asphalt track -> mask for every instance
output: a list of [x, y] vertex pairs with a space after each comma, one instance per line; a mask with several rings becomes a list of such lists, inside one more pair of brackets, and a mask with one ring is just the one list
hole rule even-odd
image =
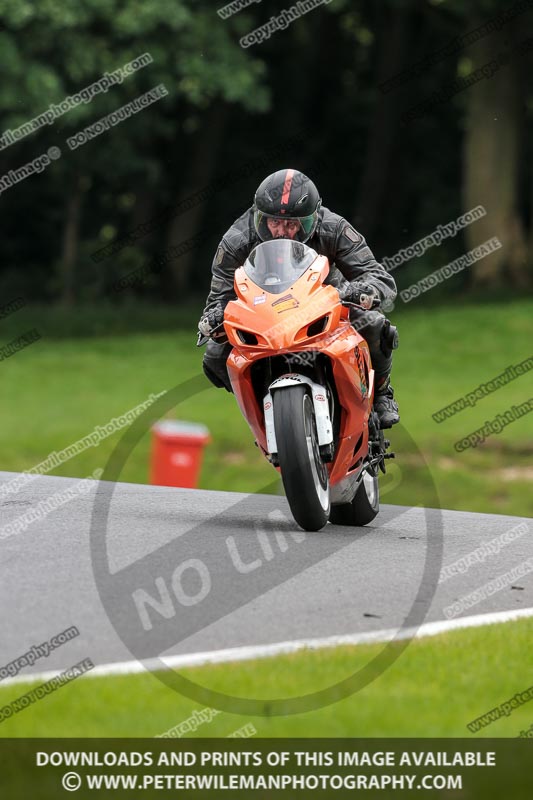
[[[2, 612], [0, 667], [75, 624], [81, 635], [22, 670], [25, 675], [63, 669], [90, 656], [95, 665], [166, 655], [211, 651], [242, 646], [400, 628], [407, 621], [419, 623], [446, 619], [445, 608], [533, 557], [531, 522], [523, 518], [383, 505], [374, 523], [358, 530], [328, 525], [321, 533], [304, 533], [293, 523], [284, 497], [186, 490], [121, 483], [99, 485], [104, 494], [114, 488], [107, 523], [101, 501], [94, 516], [96, 486], [12, 536], [0, 539], [0, 605]], [[0, 529], [51, 496], [79, 483], [74, 479], [40, 476], [14, 494], [0, 494]], [[457, 617], [533, 607], [533, 572], [529, 572], [459, 613]], [[520, 536], [446, 581], [438, 583], [441, 566], [446, 566], [521, 524], [528, 526]], [[14, 477], [14, 473], [0, 473], [0, 487]], [[104, 579], [107, 563], [112, 574]], [[94, 524], [91, 552], [91, 520]]]

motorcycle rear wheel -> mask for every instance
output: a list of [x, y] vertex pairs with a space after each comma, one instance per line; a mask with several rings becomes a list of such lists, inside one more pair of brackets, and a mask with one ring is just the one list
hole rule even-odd
[[295, 520], [304, 530], [317, 531], [326, 526], [330, 513], [329, 473], [320, 455], [313, 400], [305, 386], [292, 386], [276, 391], [273, 396], [273, 412], [280, 470], [287, 499]]
[[379, 511], [379, 488], [378, 477], [365, 470], [361, 482], [353, 499], [350, 503], [335, 505], [331, 505], [330, 520], [331, 524], [350, 526], [362, 526], [367, 524], [373, 520], [377, 515]]

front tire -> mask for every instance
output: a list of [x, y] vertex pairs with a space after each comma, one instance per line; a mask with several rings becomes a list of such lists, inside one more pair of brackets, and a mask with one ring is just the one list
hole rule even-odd
[[276, 391], [273, 396], [273, 412], [279, 464], [283, 483], [288, 502], [295, 520], [304, 530], [317, 531], [324, 527], [328, 520], [330, 512], [329, 473], [320, 455], [313, 400], [304, 386], [291, 386]]
[[332, 524], [349, 526], [362, 526], [367, 524], [373, 520], [377, 515], [379, 511], [379, 488], [378, 477], [373, 475], [367, 470], [365, 470], [361, 482], [351, 503], [336, 505], [331, 506], [330, 521]]

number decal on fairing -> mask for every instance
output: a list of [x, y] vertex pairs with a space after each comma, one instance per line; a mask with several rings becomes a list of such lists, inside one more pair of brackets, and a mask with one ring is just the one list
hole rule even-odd
[[355, 348], [355, 355], [360, 379], [360, 383], [361, 393], [366, 396], [367, 393], [367, 389], [364, 359], [364, 357], [359, 347]]

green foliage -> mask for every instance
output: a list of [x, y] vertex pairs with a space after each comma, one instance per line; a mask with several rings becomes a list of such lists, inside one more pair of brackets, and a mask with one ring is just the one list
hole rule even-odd
[[[206, 227], [211, 235], [190, 256], [202, 269], [184, 266], [185, 278], [177, 282], [170, 267], [151, 279], [136, 296], [176, 302], [178, 291], [207, 291], [213, 249], [225, 229], [248, 205], [262, 176], [289, 163], [318, 179], [325, 205], [347, 217], [365, 233], [377, 258], [392, 254], [463, 212], [464, 137], [471, 89], [460, 93], [411, 125], [401, 124], [401, 115], [454, 80], [472, 55], [472, 46], [439, 60], [387, 94], [381, 91], [380, 83], [437, 51], [480, 22], [490, 18], [505, 6], [500, 0], [479, 0], [467, 5], [454, 0], [415, 2], [411, 0], [338, 0], [316, 9], [246, 50], [239, 46], [239, 39], [280, 12], [259, 2], [223, 21], [216, 13], [224, 0], [0, 0], [0, 133], [15, 128], [145, 52], [151, 54], [153, 62], [20, 141], [0, 150], [0, 176], [58, 145], [63, 156], [44, 171], [0, 193], [4, 230], [0, 260], [0, 297], [22, 291], [36, 300], [51, 302], [62, 296], [64, 285], [64, 243], [68, 224], [75, 244], [71, 267], [75, 297], [78, 302], [113, 296], [110, 287], [115, 277], [164, 250], [172, 219], [122, 253], [96, 266], [89, 256], [102, 245], [252, 159], [257, 159], [290, 136], [304, 132], [302, 143], [287, 155], [277, 156], [227, 190], [222, 189], [183, 219], [183, 240]], [[162, 83], [169, 95], [71, 152], [65, 139]], [[523, 223], [529, 217], [531, 114], [517, 131], [526, 145], [515, 201]], [[81, 178], [83, 186], [79, 226], [73, 230], [68, 213]], [[370, 223], [362, 215], [368, 190], [382, 173], [382, 191], [368, 200]], [[515, 27], [526, 29], [532, 14], [519, 16]], [[529, 64], [525, 57], [519, 61], [526, 87]], [[454, 253], [464, 252], [463, 236], [453, 241]], [[512, 42], [512, 25], [505, 25], [500, 34]], [[448, 284], [443, 292], [453, 295], [457, 285]], [[526, 107], [532, 90], [525, 88], [523, 97]]]
[[[15, 127], [46, 109], [49, 103], [59, 103], [68, 94], [73, 93], [145, 52], [152, 54], [154, 63], [90, 103], [67, 112], [61, 125], [77, 130], [80, 123], [97, 119], [96, 112], [108, 113], [119, 105], [119, 100], [127, 101], [153, 85], [164, 82], [170, 93], [169, 110], [185, 100], [193, 106], [204, 107], [215, 98], [241, 103], [248, 110], [267, 110], [268, 92], [262, 82], [265, 66], [244, 50], [234, 46], [231, 29], [224, 25], [213, 25], [213, 8], [182, 0], [170, 3], [165, 0], [134, 0], [124, 3], [119, 0], [46, 1], [38, 3], [22, 3], [3, 0], [0, 4], [0, 19], [6, 29], [1, 35], [0, 66], [3, 77], [0, 105], [5, 127]], [[158, 115], [139, 115], [128, 121], [128, 138], [144, 135], [158, 123]]]

